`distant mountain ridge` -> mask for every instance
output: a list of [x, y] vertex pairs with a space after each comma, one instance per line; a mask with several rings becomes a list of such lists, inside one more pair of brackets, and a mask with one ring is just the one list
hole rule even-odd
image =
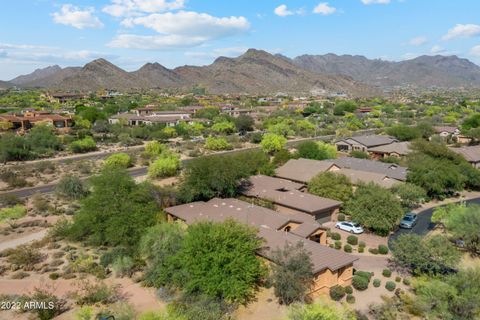
[[250, 49], [237, 58], [218, 57], [212, 64], [204, 66], [185, 66], [169, 69], [158, 63], [147, 63], [136, 71], [128, 72], [104, 59], [96, 59], [81, 67], [72, 67], [62, 68], [55, 66], [39, 69], [28, 75], [19, 76], [7, 83], [23, 87], [39, 87], [66, 90], [96, 90], [102, 88], [122, 90], [135, 89], [178, 89], [182, 90], [198, 87], [206, 88], [208, 93], [219, 94], [264, 94], [281, 92], [286, 93], [346, 93], [352, 96], [372, 96], [382, 94], [381, 89], [397, 86], [412, 86], [421, 88], [438, 87], [480, 87], [480, 67], [467, 60], [452, 56], [423, 56], [410, 60], [395, 62], [368, 59], [362, 56], [338, 55], [333, 54], [321, 55], [304, 55], [291, 59], [279, 54], [274, 55], [262, 50]]
[[420, 56], [414, 59], [397, 62], [386, 61], [377, 59], [371, 59], [361, 56], [327, 54], [325, 55], [304, 55], [297, 57], [292, 60], [297, 66], [316, 73], [325, 74], [345, 75], [369, 85], [381, 87], [404, 86], [415, 86], [423, 88], [436, 87], [454, 88], [457, 87], [480, 87], [480, 67], [466, 59], [463, 59], [456, 56], [443, 56], [439, 55], [431, 56]]

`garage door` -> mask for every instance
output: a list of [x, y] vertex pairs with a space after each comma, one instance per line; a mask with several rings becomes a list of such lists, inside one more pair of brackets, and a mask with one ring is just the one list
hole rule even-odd
[[325, 213], [320, 213], [315, 215], [315, 218], [317, 222], [321, 224], [324, 223], [328, 222], [332, 219], [331, 218], [330, 212], [323, 212]]

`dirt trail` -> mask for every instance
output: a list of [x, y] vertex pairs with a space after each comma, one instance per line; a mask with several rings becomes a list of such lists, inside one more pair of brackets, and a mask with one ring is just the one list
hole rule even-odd
[[18, 238], [2, 242], [0, 242], [0, 251], [7, 249], [15, 248], [16, 247], [36, 240], [40, 240], [47, 234], [48, 230], [49, 229], [45, 229], [40, 231], [29, 234]]

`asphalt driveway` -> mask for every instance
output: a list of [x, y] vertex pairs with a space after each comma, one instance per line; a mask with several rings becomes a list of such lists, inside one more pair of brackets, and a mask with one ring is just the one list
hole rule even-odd
[[[436, 207], [430, 208], [417, 213], [418, 218], [417, 223], [412, 229], [399, 229], [390, 236], [388, 240], [388, 244], [390, 248], [393, 241], [397, 239], [400, 235], [405, 234], [411, 234], [411, 233], [423, 236], [427, 234], [429, 231], [433, 230], [436, 224], [431, 222], [431, 218], [434, 210]], [[466, 200], [467, 205], [476, 204], [480, 205], [480, 198], [475, 198], [477, 199]]]

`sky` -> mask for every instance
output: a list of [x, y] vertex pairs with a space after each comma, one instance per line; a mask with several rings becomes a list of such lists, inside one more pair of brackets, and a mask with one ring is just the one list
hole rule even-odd
[[129, 71], [135, 70], [148, 62], [157, 62], [170, 68], [187, 64], [202, 65], [212, 63], [217, 56], [236, 57], [251, 47], [292, 57], [304, 54], [350, 54], [395, 61], [409, 59], [426, 54], [456, 55], [480, 64], [480, 0], [327, 0], [205, 0], [4, 0], [0, 8], [0, 80], [7, 80], [50, 65], [81, 66], [94, 59], [102, 57]]

